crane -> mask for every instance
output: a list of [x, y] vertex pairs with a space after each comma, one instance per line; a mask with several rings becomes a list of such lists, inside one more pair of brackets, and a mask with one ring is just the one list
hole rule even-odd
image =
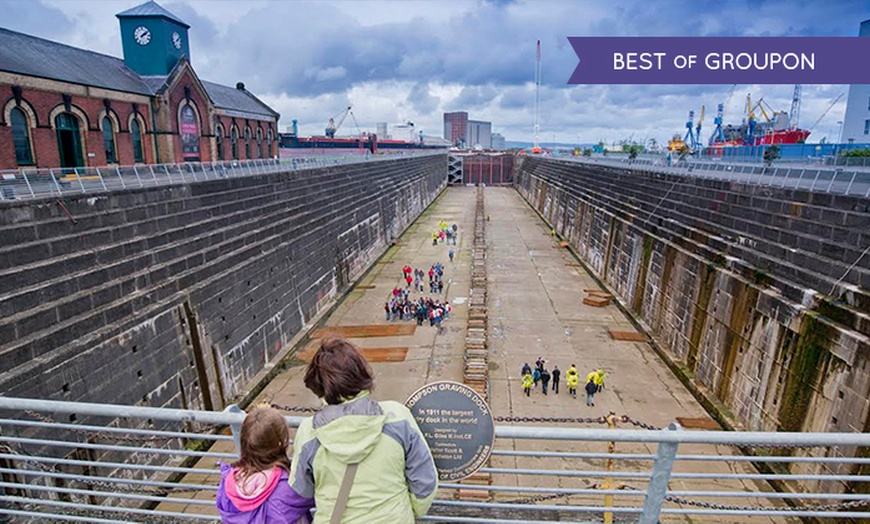
[[802, 87], [800, 84], [796, 84], [794, 88], [793, 97], [790, 112], [789, 114], [790, 118], [791, 128], [797, 128], [800, 114]]
[[683, 141], [690, 149], [694, 150], [697, 143], [697, 140], [694, 134], [693, 125], [694, 127], [694, 111], [690, 110], [688, 115], [688, 119], [686, 123], [686, 127], [687, 131], [683, 140]]
[[542, 148], [540, 147], [539, 132], [540, 128], [539, 123], [540, 83], [541, 85], [541, 47], [540, 40], [537, 40], [536, 54], [535, 77], [536, 92], [535, 97], [535, 110], [534, 133], [534, 141], [532, 153], [542, 154]]
[[714, 131], [707, 144], [712, 145], [716, 143], [721, 143], [725, 141], [724, 133], [722, 127], [724, 120], [724, 111], [730, 102], [730, 101], [737, 86], [737, 84], [732, 84], [725, 102], [717, 105], [717, 114], [713, 121], [715, 125]]
[[[346, 118], [351, 112], [352, 107], [348, 106], [345, 110], [338, 114], [333, 117], [329, 118], [325, 133], [328, 138], [334, 138], [336, 133], [340, 128]], [[338, 122], [336, 125], [335, 120], [337, 118], [339, 118]]]
[[822, 114], [808, 130], [808, 131], [812, 131], [812, 130], [821, 120], [834, 106], [842, 97], [845, 93], [840, 93], [836, 99], [828, 106]]
[[695, 128], [695, 134], [694, 138], [695, 142], [692, 146], [693, 151], [694, 150], [702, 147], [701, 140], [701, 136], [702, 122], [704, 118], [705, 112], [705, 107], [703, 104], [700, 115]]

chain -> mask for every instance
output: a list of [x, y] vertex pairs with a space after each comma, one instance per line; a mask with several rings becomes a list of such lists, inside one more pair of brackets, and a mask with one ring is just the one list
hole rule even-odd
[[[83, 435], [96, 440], [107, 441], [136, 442], [140, 443], [155, 442], [167, 442], [183, 437], [171, 436], [127, 436], [101, 431], [73, 428], [68, 430], [75, 434]], [[34, 419], [48, 423], [56, 424], [59, 423], [49, 416], [40, 414], [31, 410], [24, 410], [24, 413]], [[219, 424], [205, 424], [201, 426], [201, 432], [208, 433], [222, 426]], [[195, 439], [198, 437], [194, 435], [188, 438]]]
[[568, 423], [591, 424], [607, 424], [606, 416], [581, 418], [551, 417], [524, 417], [500, 416], [492, 418], [496, 422], [514, 422], [537, 423]]
[[[856, 508], [870, 504], [870, 500], [858, 500], [829, 504], [822, 504], [800, 505], [781, 507], [744, 506], [720, 504], [701, 501], [697, 501], [673, 496], [665, 496], [665, 500], [673, 503], [708, 509], [738, 511], [779, 511], [783, 510], [796, 512], [803, 511], [835, 511]], [[639, 489], [631, 486], [624, 485], [622, 489], [639, 491]]]
[[269, 404], [274, 408], [282, 411], [295, 412], [309, 413], [318, 412], [320, 408], [306, 407], [288, 406], [276, 404], [272, 403], [274, 404]]

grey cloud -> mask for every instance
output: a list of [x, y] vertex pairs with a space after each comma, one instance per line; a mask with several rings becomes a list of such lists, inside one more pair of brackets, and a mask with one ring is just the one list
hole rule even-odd
[[421, 82], [414, 85], [408, 95], [407, 100], [411, 103], [415, 110], [422, 114], [432, 113], [438, 109], [440, 99], [431, 95], [428, 84]]

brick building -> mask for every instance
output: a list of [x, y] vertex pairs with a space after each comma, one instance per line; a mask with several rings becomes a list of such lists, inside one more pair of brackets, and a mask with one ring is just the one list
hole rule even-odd
[[154, 2], [150, 1], [116, 15], [120, 22], [124, 60], [0, 28], [0, 169], [93, 166], [267, 158], [277, 156], [277, 113], [246, 90], [243, 83], [230, 87], [200, 80], [191, 65], [187, 34], [189, 26]]

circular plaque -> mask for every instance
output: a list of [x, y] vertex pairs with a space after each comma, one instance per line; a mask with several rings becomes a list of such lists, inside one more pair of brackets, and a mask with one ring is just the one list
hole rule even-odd
[[442, 381], [426, 385], [411, 395], [405, 404], [412, 413], [430, 448], [441, 481], [454, 481], [463, 479], [473, 474], [486, 463], [492, 451], [494, 436], [494, 425], [491, 412], [485, 400], [470, 387], [460, 383], [448, 381]]

